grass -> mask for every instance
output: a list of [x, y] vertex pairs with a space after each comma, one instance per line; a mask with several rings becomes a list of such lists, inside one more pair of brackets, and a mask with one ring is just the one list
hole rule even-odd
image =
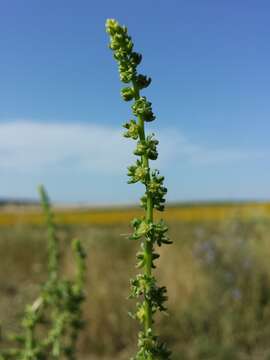
[[[268, 344], [270, 329], [270, 237], [269, 204], [244, 204], [235, 206], [231, 205], [170, 208], [166, 217], [178, 215], [169, 220], [171, 238], [175, 241], [173, 246], [162, 250], [157, 276], [161, 283], [166, 283], [170, 297], [168, 306], [170, 311], [168, 316], [157, 319], [157, 327], [162, 337], [173, 350], [175, 360], [211, 359], [215, 360], [232, 359], [269, 359], [270, 354]], [[58, 231], [63, 257], [61, 268], [68, 277], [73, 272], [69, 242], [71, 238], [79, 237], [85, 246], [88, 254], [87, 272], [87, 287], [88, 299], [85, 305], [85, 314], [88, 324], [80, 340], [80, 355], [77, 359], [126, 359], [136, 351], [136, 336], [138, 328], [128, 317], [127, 312], [133, 309], [133, 303], [126, 301], [129, 291], [129, 280], [136, 272], [134, 259], [138, 244], [127, 241], [126, 236], [131, 230], [126, 224], [135, 209], [117, 210], [114, 216], [112, 210], [71, 211], [78, 218], [78, 223], [63, 222]], [[35, 299], [39, 289], [39, 285], [46, 277], [46, 234], [43, 226], [22, 222], [22, 214], [16, 217], [20, 220], [13, 227], [4, 226], [0, 227], [0, 250], [3, 255], [0, 264], [0, 318], [3, 332], [17, 330], [25, 304]], [[103, 222], [96, 223], [83, 220], [79, 224], [79, 214], [102, 214]], [[179, 216], [184, 210], [189, 212], [189, 217], [184, 221]], [[228, 216], [217, 219], [216, 214], [227, 211]], [[62, 216], [68, 216], [68, 211], [62, 212]], [[200, 212], [202, 220], [196, 218]], [[210, 211], [204, 215], [203, 210]], [[125, 218], [123, 222], [120, 213]]]

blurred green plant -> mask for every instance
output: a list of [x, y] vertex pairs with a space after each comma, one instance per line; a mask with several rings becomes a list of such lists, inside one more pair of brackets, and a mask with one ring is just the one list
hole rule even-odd
[[131, 282], [131, 298], [143, 299], [137, 305], [136, 313], [132, 315], [143, 325], [143, 330], [139, 332], [138, 346], [139, 350], [134, 359], [143, 360], [170, 359], [170, 352], [164, 343], [160, 342], [153, 329], [153, 315], [158, 311], [166, 311], [164, 304], [167, 298], [165, 286], [159, 287], [151, 269], [155, 268], [154, 261], [160, 257], [155, 251], [154, 247], [172, 243], [167, 236], [168, 229], [163, 221], [154, 222], [154, 210], [163, 211], [167, 189], [163, 185], [164, 177], [159, 175], [159, 170], [150, 170], [150, 160], [156, 160], [158, 156], [157, 147], [158, 143], [153, 134], [145, 135], [145, 123], [155, 120], [151, 104], [145, 96], [141, 96], [140, 91], [150, 85], [152, 79], [137, 73], [137, 67], [142, 59], [142, 55], [133, 51], [133, 42], [127, 31], [126, 27], [120, 25], [116, 20], [108, 19], [106, 23], [106, 30], [110, 37], [110, 47], [118, 64], [121, 81], [131, 85], [128, 87], [124, 87], [121, 91], [122, 98], [126, 101], [134, 101], [131, 107], [133, 114], [138, 120], [131, 119], [128, 123], [123, 125], [126, 130], [123, 136], [138, 141], [134, 153], [139, 158], [134, 165], [128, 167], [129, 184], [140, 182], [145, 186], [145, 192], [141, 199], [141, 205], [145, 210], [145, 216], [139, 219], [133, 219], [132, 224], [134, 231], [130, 237], [131, 241], [142, 239], [141, 250], [137, 255], [137, 267], [144, 269], [144, 274], [139, 274]]
[[39, 191], [41, 203], [46, 219], [46, 223], [48, 231], [48, 279], [41, 289], [40, 296], [30, 305], [26, 307], [21, 323], [22, 332], [18, 335], [9, 335], [9, 340], [16, 343], [0, 353], [0, 360], [7, 360], [11, 359], [22, 360], [34, 360], [63, 359], [76, 360], [76, 345], [79, 333], [84, 324], [82, 313], [82, 304], [85, 298], [84, 289], [86, 268], [85, 263], [86, 254], [79, 240], [75, 239], [72, 243], [72, 249], [74, 254], [76, 266], [76, 272], [74, 280], [70, 280], [62, 279], [59, 267], [60, 261], [59, 242], [56, 234], [56, 230], [48, 196], [43, 186], [39, 186]]

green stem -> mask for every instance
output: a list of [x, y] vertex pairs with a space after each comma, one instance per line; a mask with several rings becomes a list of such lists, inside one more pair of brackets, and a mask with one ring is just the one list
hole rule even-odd
[[32, 358], [32, 355], [34, 347], [34, 330], [32, 325], [31, 325], [27, 328], [26, 335], [26, 345], [25, 343], [26, 350], [25, 355], [25, 359], [29, 359]]
[[[148, 190], [148, 185], [151, 179], [149, 163], [149, 159], [146, 154], [141, 157], [144, 165], [148, 170], [148, 174], [145, 185], [146, 187], [147, 201], [146, 216], [146, 220], [149, 224], [153, 222], [153, 202], [152, 197]], [[151, 276], [152, 272], [152, 266], [153, 246], [151, 241], [144, 239], [145, 249], [146, 261], [144, 269], [147, 276]], [[145, 332], [146, 334], [147, 330], [152, 328], [152, 311], [151, 300], [145, 298], [146, 308], [146, 313], [144, 325]], [[140, 128], [139, 136], [141, 142], [145, 142], [145, 134], [144, 121], [141, 116], [138, 116], [138, 124]], [[135, 81], [132, 81], [133, 86], [135, 95], [134, 97], [136, 101], [140, 98], [140, 94], [139, 90]]]
[[50, 200], [48, 195], [44, 187], [41, 184], [38, 189], [40, 195], [41, 203], [46, 219], [48, 235], [48, 254], [49, 258], [48, 263], [48, 271], [50, 280], [55, 281], [57, 280], [59, 269], [59, 247], [58, 240], [56, 236], [55, 226], [53, 213], [51, 209]]
[[[153, 247], [152, 242], [145, 240], [146, 263], [145, 268], [145, 272], [147, 276], [151, 276], [152, 270], [152, 259]], [[151, 300], [146, 300], [146, 312], [145, 327], [145, 331], [146, 331], [150, 328], [152, 328], [152, 311]], [[152, 223], [153, 221], [153, 206], [151, 194], [147, 193], [147, 212], [146, 217], [147, 221]]]

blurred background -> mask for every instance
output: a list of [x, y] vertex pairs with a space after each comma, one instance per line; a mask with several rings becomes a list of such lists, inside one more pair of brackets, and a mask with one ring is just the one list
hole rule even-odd
[[87, 250], [87, 299], [84, 309], [87, 325], [80, 339], [80, 359], [126, 359], [135, 352], [137, 327], [127, 314], [135, 305], [127, 297], [129, 293], [129, 278], [135, 274], [135, 256], [139, 244], [127, 240], [132, 218], [141, 214], [138, 204], [143, 188], [138, 185], [127, 185], [126, 167], [134, 161], [133, 144], [122, 136], [121, 125], [131, 118], [130, 106], [120, 99], [121, 85], [105, 31], [105, 19], [114, 18], [127, 26], [135, 44], [135, 50], [144, 54], [140, 70], [154, 80], [145, 94], [152, 103], [157, 120], [147, 126], [147, 132], [154, 132], [160, 141], [159, 158], [153, 165], [166, 177], [168, 208], [162, 216], [169, 225], [173, 245], [162, 249], [156, 273], [160, 283], [168, 285], [168, 316], [158, 317], [156, 326], [174, 353], [174, 359], [270, 359], [268, 340], [270, 333], [270, 189], [269, 105], [270, 61], [269, 37], [270, 5], [268, 1], [215, 2], [211, 1], [138, 1], [131, 3], [123, 1], [62, 1], [1, 1], [0, 42], [1, 51], [0, 74], [0, 245], [2, 257], [0, 263], [0, 323], [2, 332], [17, 330], [26, 304], [34, 300], [47, 273], [46, 230], [38, 202], [36, 186], [43, 182], [53, 202], [62, 254], [61, 267], [64, 274], [73, 273], [69, 243], [75, 237], [79, 237]]

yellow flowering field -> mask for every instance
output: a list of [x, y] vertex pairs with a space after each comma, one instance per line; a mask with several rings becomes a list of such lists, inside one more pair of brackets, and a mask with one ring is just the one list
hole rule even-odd
[[[168, 221], [176, 222], [221, 221], [233, 218], [237, 218], [249, 220], [256, 218], [270, 218], [270, 203], [224, 203], [179, 205], [177, 206], [169, 206], [164, 213], [157, 213], [157, 216], [163, 218]], [[92, 208], [55, 208], [55, 214], [56, 222], [63, 225], [108, 225], [125, 224], [133, 218], [141, 215], [142, 211], [138, 208], [131, 207], [129, 208], [120, 208], [117, 207], [113, 208], [96, 209]], [[0, 226], [10, 226], [19, 224], [24, 225], [37, 225], [42, 224], [44, 220], [41, 211], [37, 208], [29, 208], [25, 207], [24, 209], [14, 207], [11, 209], [2, 209], [0, 212]]]

